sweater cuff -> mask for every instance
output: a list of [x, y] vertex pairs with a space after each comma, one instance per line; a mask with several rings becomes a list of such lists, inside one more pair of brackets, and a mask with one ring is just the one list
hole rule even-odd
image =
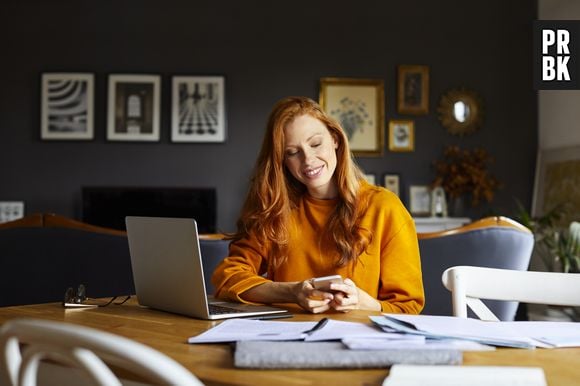
[[242, 303], [258, 305], [262, 303], [257, 303], [248, 301], [241, 298], [240, 295], [250, 289], [271, 281], [262, 277], [258, 276], [241, 281], [229, 288], [228, 293], [228, 298]]

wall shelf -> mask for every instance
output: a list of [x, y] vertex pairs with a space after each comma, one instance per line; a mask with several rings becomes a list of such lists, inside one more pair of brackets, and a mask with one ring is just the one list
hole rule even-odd
[[455, 228], [460, 227], [471, 222], [471, 218], [461, 217], [416, 217], [414, 219], [417, 233], [436, 232]]

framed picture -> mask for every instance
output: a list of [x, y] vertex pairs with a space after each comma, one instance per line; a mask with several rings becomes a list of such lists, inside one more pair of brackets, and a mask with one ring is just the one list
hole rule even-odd
[[172, 84], [172, 124], [171, 141], [176, 142], [225, 142], [226, 136], [225, 101], [225, 82], [223, 76], [174, 76]]
[[9, 221], [13, 221], [24, 217], [24, 201], [0, 201], [0, 223], [8, 222]]
[[399, 65], [398, 70], [397, 110], [400, 114], [423, 115], [428, 114], [429, 110], [429, 67], [424, 65]]
[[414, 185], [410, 186], [409, 195], [409, 210], [412, 216], [429, 216], [431, 211], [431, 207], [430, 202], [431, 197], [429, 187], [425, 185]]
[[338, 121], [346, 132], [351, 150], [355, 156], [381, 156], [383, 147], [384, 115], [384, 88], [383, 81], [379, 79], [329, 78], [322, 78], [320, 82], [320, 90], [319, 101], [322, 108], [332, 117]]
[[93, 124], [94, 118], [94, 75], [85, 73], [46, 73], [41, 76], [41, 139], [46, 140], [90, 140], [94, 138]]
[[580, 146], [568, 147], [544, 150], [540, 150], [538, 154], [532, 206], [532, 217], [541, 216], [557, 206], [561, 205], [565, 205], [562, 218], [560, 220], [560, 224], [567, 227], [570, 222], [580, 218]]
[[369, 184], [374, 185], [376, 184], [376, 179], [374, 174], [364, 174], [365, 179]]
[[159, 141], [160, 135], [160, 76], [154, 75], [116, 75], [109, 75], [108, 92], [108, 114], [107, 139], [113, 141]]
[[395, 152], [409, 152], [414, 150], [414, 122], [411, 120], [390, 120], [389, 123], [389, 150]]
[[384, 179], [384, 187], [394, 193], [398, 196], [400, 197], [400, 179], [398, 174], [385, 174]]

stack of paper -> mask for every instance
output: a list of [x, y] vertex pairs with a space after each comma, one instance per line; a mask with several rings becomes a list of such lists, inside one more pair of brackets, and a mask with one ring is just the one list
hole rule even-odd
[[531, 348], [540, 347], [544, 348], [580, 346], [580, 323], [566, 322], [490, 322], [473, 319], [444, 316], [385, 314], [381, 316], [370, 316], [371, 320], [388, 332], [396, 332], [422, 336], [433, 339], [462, 339], [490, 345], [523, 348]]
[[397, 332], [386, 332], [381, 328], [375, 325], [326, 319], [325, 323], [305, 322], [267, 321], [242, 319], [230, 319], [201, 334], [188, 339], [188, 343], [214, 343], [252, 341], [302, 341], [309, 342], [332, 341], [341, 341], [346, 348], [353, 350], [448, 350], [461, 351], [474, 351], [493, 350], [493, 347], [462, 340], [426, 340], [423, 335]]
[[[230, 319], [201, 334], [187, 339], [191, 343], [237, 342], [234, 357], [235, 367], [254, 368], [352, 368], [387, 367], [395, 363], [428, 364], [462, 364], [462, 350], [466, 345], [459, 346], [450, 342], [441, 342], [437, 345], [427, 345], [424, 336], [385, 332], [377, 326], [370, 324], [324, 319], [320, 322], [298, 322], [268, 321], [241, 319]], [[269, 341], [278, 341], [274, 345]]]
[[268, 321], [244, 319], [228, 319], [217, 326], [199, 335], [188, 339], [188, 343], [210, 343], [244, 341], [291, 341], [295, 340], [314, 341], [340, 340], [345, 338], [390, 339], [414, 341], [418, 339], [424, 340], [424, 338], [400, 334], [386, 333], [376, 326], [362, 323], [339, 321], [327, 319], [322, 328], [312, 329], [319, 323], [313, 322], [300, 322]]

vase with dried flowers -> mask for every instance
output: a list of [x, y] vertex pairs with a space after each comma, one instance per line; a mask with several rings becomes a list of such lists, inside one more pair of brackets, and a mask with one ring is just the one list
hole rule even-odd
[[[471, 150], [466, 149], [462, 149], [457, 146], [449, 146], [444, 149], [443, 158], [434, 162], [435, 174], [435, 178], [431, 187], [442, 186], [450, 202], [449, 208], [452, 209], [457, 206], [456, 202], [461, 202], [465, 197], [470, 196], [472, 206], [477, 206], [484, 200], [488, 202], [492, 201], [495, 193], [501, 185], [497, 178], [490, 173], [487, 165], [493, 162], [493, 158], [483, 148], [475, 148]], [[453, 213], [454, 216], [462, 215], [459, 213]]]

